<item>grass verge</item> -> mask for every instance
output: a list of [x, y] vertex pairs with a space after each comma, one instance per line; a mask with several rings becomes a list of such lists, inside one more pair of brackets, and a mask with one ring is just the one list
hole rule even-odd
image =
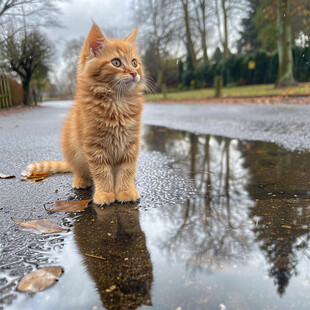
[[[275, 89], [274, 84], [252, 85], [248, 86], [228, 87], [224, 87], [222, 90], [222, 97], [245, 97], [268, 96], [273, 96], [278, 95], [283, 96], [306, 95], [310, 95], [310, 83], [302, 83], [297, 87], [291, 87], [280, 89]], [[198, 99], [209, 98], [214, 97], [214, 89], [210, 88], [206, 88], [204, 89], [189, 90], [179, 91], [172, 91], [167, 93], [167, 99], [177, 100], [188, 99]], [[151, 100], [163, 100], [164, 98], [163, 94], [160, 93], [156, 94], [150, 94], [146, 96], [146, 99]]]

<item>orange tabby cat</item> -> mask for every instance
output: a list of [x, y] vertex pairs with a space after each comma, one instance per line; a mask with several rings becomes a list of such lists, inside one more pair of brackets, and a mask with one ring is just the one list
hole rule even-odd
[[65, 161], [45, 161], [31, 164], [27, 167], [28, 171], [73, 172], [73, 188], [85, 188], [90, 186], [93, 180], [95, 188], [93, 199], [96, 204], [107, 204], [112, 203], [116, 200], [122, 202], [135, 201], [139, 199], [139, 195], [135, 185], [136, 166], [140, 145], [140, 138], [141, 116], [143, 105], [142, 63], [135, 48], [135, 44], [137, 33], [137, 28], [127, 37], [123, 40], [113, 39], [107, 39], [95, 22], [81, 50], [78, 68], [76, 91], [76, 100], [63, 127], [62, 146]]

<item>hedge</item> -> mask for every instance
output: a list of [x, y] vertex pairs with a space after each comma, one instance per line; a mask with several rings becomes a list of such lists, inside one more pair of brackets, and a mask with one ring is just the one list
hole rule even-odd
[[[270, 54], [263, 50], [257, 50], [246, 56], [233, 54], [225, 60], [221, 60], [214, 64], [202, 64], [195, 70], [186, 70], [181, 74], [182, 84], [187, 87], [193, 86], [193, 81], [196, 88], [203, 87], [213, 87], [214, 80], [216, 76], [221, 75], [223, 78], [223, 82], [224, 86], [248, 85], [255, 84], [262, 84], [275, 83], [276, 81], [278, 70], [278, 53]], [[310, 47], [294, 47], [293, 50], [294, 72], [295, 79], [300, 82], [310, 82]], [[249, 69], [249, 62], [255, 63], [255, 69]]]

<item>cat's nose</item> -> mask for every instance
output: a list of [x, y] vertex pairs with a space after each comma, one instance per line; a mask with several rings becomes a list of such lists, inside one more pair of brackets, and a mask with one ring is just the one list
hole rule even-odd
[[136, 77], [137, 73], [136, 72], [133, 72], [129, 74], [134, 78]]

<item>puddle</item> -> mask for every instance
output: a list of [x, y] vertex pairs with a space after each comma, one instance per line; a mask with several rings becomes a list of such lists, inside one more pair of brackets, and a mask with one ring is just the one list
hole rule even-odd
[[[151, 305], [156, 309], [252, 309], [310, 309], [310, 251], [308, 247], [310, 234], [310, 153], [290, 152], [274, 144], [261, 142], [251, 142], [206, 135], [197, 135], [187, 132], [152, 126], [144, 126], [142, 149], [138, 180], [138, 186], [142, 195], [140, 205], [117, 205], [101, 208], [91, 205], [75, 218], [71, 231], [62, 240], [62, 248], [55, 262], [61, 265], [65, 271], [59, 282], [47, 290], [31, 296], [23, 294], [7, 309], [149, 309]], [[90, 192], [86, 191], [79, 199], [89, 199]]]

